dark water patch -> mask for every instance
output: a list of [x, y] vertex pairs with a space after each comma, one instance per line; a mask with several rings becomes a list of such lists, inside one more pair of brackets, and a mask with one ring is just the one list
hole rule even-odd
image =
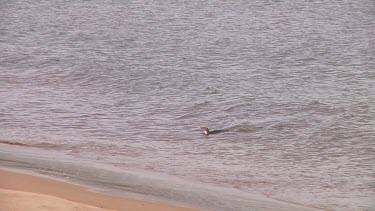
[[264, 127], [254, 124], [252, 125], [247, 123], [243, 123], [235, 126], [232, 126], [226, 129], [227, 130], [232, 132], [247, 133], [254, 133], [262, 130], [263, 128]]

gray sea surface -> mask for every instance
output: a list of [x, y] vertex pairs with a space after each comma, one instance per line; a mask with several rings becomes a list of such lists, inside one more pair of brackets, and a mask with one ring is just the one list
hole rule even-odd
[[[56, 173], [63, 171], [71, 176], [80, 171], [80, 177], [93, 179], [97, 169], [111, 169], [109, 174], [98, 174], [103, 187], [114, 188], [127, 181], [115, 176], [128, 171], [146, 172], [170, 176], [175, 183], [174, 195], [163, 189], [163, 182], [148, 182], [155, 189], [141, 193], [197, 205], [214, 210], [274, 210], [269, 207], [246, 207], [247, 193], [287, 203], [332, 210], [375, 210], [375, 1], [369, 0], [298, 1], [268, 0], [245, 1], [241, 0], [171, 1], [119, 0], [74, 0], [58, 1], [36, 0], [0, 0], [0, 166], [14, 166], [24, 162], [24, 167], [47, 168]], [[217, 202], [233, 201], [243, 194], [243, 208], [210, 203], [209, 191], [200, 191], [200, 198], [182, 199], [194, 195], [194, 185], [188, 194], [186, 187], [179, 184], [203, 184], [213, 188]], [[204, 136], [200, 130], [204, 126], [214, 129], [225, 129], [229, 132]], [[46, 160], [62, 160], [67, 159], [65, 164], [45, 164]], [[28, 158], [22, 155], [31, 147], [34, 151]], [[94, 169], [86, 170], [69, 164], [72, 159], [76, 165]], [[226, 188], [237, 193], [224, 195]], [[140, 184], [148, 179], [130, 180]]]

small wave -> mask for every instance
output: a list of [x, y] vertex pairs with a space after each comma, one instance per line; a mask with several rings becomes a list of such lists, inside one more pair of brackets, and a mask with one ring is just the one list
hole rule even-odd
[[232, 112], [238, 110], [240, 110], [244, 108], [250, 107], [250, 104], [248, 103], [244, 103], [242, 104], [232, 105], [227, 108], [225, 108], [225, 111], [228, 112]]
[[191, 113], [183, 115], [182, 115], [178, 117], [174, 118], [177, 120], [190, 119], [191, 118], [198, 117], [202, 114], [198, 113]]
[[59, 149], [64, 148], [60, 145], [58, 145], [50, 143], [43, 143], [31, 144], [27, 144], [19, 142], [13, 141], [1, 141], [0, 139], [0, 144], [14, 145], [17, 146], [31, 147], [47, 149]]
[[204, 89], [205, 94], [218, 94], [221, 92], [219, 90], [213, 87], [206, 87], [205, 91]]
[[29, 146], [34, 147], [46, 149], [62, 149], [63, 147], [63, 146], [50, 143], [37, 143], [39, 144], [34, 144]]
[[23, 143], [11, 141], [1, 141], [0, 139], [0, 144], [14, 145], [21, 146], [30, 146], [28, 145]]

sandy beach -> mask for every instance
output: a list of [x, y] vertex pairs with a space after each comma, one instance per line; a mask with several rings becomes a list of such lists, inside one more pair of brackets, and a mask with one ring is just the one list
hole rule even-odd
[[20, 173], [18, 173], [0, 169], [0, 211], [10, 210], [15, 211], [28, 210], [35, 211], [54, 210], [97, 211], [101, 210], [138, 211], [194, 211], [195, 209], [181, 207], [154, 202], [142, 201], [143, 200], [132, 199], [100, 193], [92, 192], [81, 186], [63, 182], [47, 178]]

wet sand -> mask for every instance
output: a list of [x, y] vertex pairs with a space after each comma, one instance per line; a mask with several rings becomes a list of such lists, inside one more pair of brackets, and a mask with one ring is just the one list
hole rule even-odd
[[49, 210], [75, 210], [94, 211], [105, 210], [134, 211], [134, 210], [141, 211], [197, 211], [196, 209], [192, 209], [159, 203], [127, 198], [89, 191], [84, 187], [47, 178], [20, 173], [18, 173], [0, 169], [0, 211], [5, 210], [21, 211], [22, 210], [40, 211]]

